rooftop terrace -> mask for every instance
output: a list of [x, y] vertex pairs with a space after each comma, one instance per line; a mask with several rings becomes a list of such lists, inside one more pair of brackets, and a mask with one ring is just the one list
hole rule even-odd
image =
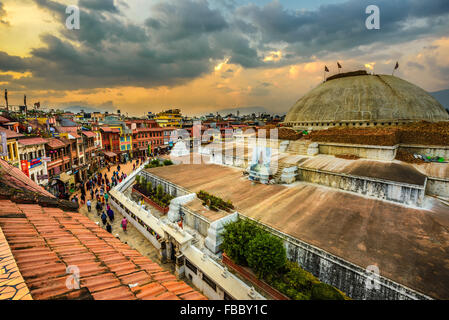
[[449, 208], [437, 200], [427, 199], [426, 209], [416, 209], [307, 183], [298, 183], [289, 186], [254, 184], [243, 177], [241, 169], [214, 165], [181, 165], [146, 169], [151, 173], [194, 192], [202, 190], [231, 201], [240, 213], [300, 240], [310, 244], [364, 268], [374, 264], [378, 266], [382, 275], [411, 288], [436, 298], [449, 298], [449, 225]]

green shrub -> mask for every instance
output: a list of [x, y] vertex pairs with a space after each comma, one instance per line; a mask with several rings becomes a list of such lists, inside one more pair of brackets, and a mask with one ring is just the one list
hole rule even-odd
[[141, 176], [137, 175], [135, 179], [137, 185], [140, 186], [141, 180]]
[[165, 159], [163, 163], [166, 167], [167, 166], [173, 165], [173, 162], [170, 160], [166, 159], [166, 161]]
[[246, 266], [247, 264], [247, 260], [248, 246], [250, 242], [255, 236], [261, 232], [261, 229], [254, 223], [248, 220], [239, 219], [235, 222], [229, 223], [224, 226], [224, 231], [222, 234], [223, 238], [223, 242], [221, 246], [222, 249], [235, 263]]
[[159, 198], [159, 200], [163, 197], [164, 193], [164, 189], [163, 189], [162, 185], [158, 185], [156, 189], [156, 196], [158, 200]]
[[152, 184], [149, 180], [146, 184], [146, 191], [149, 193], [151, 193], [152, 189]]
[[231, 202], [232, 201], [225, 201], [218, 197], [212, 195], [202, 190], [197, 193], [198, 198], [202, 200], [203, 201], [203, 205], [208, 205], [211, 210], [218, 211], [218, 209], [221, 209], [229, 212], [232, 209], [234, 209], [234, 207]]
[[[280, 292], [292, 299], [297, 300], [350, 300], [346, 295], [332, 286], [322, 283], [314, 276], [302, 268], [295, 262], [287, 261], [286, 254], [282, 240], [272, 235], [250, 220], [240, 219], [235, 222], [228, 223], [224, 226], [222, 249], [235, 263], [245, 266], [249, 265], [259, 277], [263, 279], [269, 284]], [[210, 204], [211, 200], [207, 198], [206, 202]]]
[[286, 251], [283, 245], [282, 240], [266, 232], [261, 232], [254, 237], [250, 242], [248, 246], [247, 257], [248, 265], [255, 271], [259, 278], [263, 278], [269, 274], [275, 273], [279, 270], [283, 269], [286, 263]]
[[312, 290], [312, 297], [311, 295], [312, 300], [345, 300], [345, 296], [339, 291], [335, 288], [334, 287], [324, 283], [317, 283], [313, 285]]

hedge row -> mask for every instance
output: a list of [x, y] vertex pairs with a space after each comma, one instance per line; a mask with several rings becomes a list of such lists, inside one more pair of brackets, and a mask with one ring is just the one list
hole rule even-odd
[[256, 274], [259, 278], [264, 280], [269, 284], [290, 298], [296, 300], [344, 300], [349, 299], [345, 294], [333, 287], [321, 282], [310, 273], [301, 268], [297, 263], [288, 261], [286, 257], [286, 252], [281, 239], [272, 235], [260, 227], [255, 223], [245, 219], [240, 219], [235, 222], [231, 222], [224, 226], [222, 249], [231, 260], [235, 263], [244, 266], [249, 266]]

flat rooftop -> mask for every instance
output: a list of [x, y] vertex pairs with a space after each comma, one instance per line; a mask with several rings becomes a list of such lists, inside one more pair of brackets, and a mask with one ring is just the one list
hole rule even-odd
[[300, 168], [305, 168], [351, 175], [371, 178], [423, 186], [425, 182], [426, 177], [427, 176], [411, 165], [403, 162], [386, 162], [363, 159], [351, 160], [337, 158], [333, 156], [320, 155], [318, 156], [303, 160], [299, 165]]
[[374, 264], [379, 267], [381, 275], [435, 298], [449, 300], [449, 207], [434, 199], [426, 199], [428, 209], [417, 209], [369, 198], [338, 190], [300, 182], [290, 186], [254, 184], [243, 176], [241, 169], [216, 165], [180, 165], [147, 169], [147, 171], [193, 192], [203, 190], [227, 200], [231, 200], [239, 212], [287, 234], [364, 268]]

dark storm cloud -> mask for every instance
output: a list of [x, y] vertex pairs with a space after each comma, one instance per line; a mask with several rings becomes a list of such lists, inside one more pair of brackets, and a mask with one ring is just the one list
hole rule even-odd
[[[380, 45], [403, 42], [420, 36], [444, 34], [448, 26], [449, 0], [420, 1], [393, 0], [369, 1], [352, 0], [340, 4], [322, 6], [314, 11], [295, 11], [285, 9], [280, 3], [275, 1], [264, 6], [259, 6], [252, 4], [238, 7], [236, 0], [176, 0], [162, 1], [152, 6], [144, 23], [138, 24], [132, 21], [121, 12], [122, 2], [91, 0], [80, 0], [80, 30], [69, 30], [65, 28], [66, 6], [52, 0], [34, 0], [39, 7], [50, 12], [61, 25], [60, 34], [42, 36], [43, 47], [32, 49], [28, 58], [12, 56], [0, 51], [0, 71], [32, 72], [33, 76], [9, 81], [11, 85], [25, 86], [31, 89], [42, 89], [49, 88], [57, 90], [99, 88], [122, 86], [150, 87], [164, 85], [170, 86], [181, 84], [211, 71], [217, 62], [229, 56], [230, 62], [248, 68], [255, 68], [268, 65], [273, 66], [308, 60], [311, 55], [323, 55], [329, 52], [356, 52], [359, 45], [376, 43]], [[365, 26], [365, 7], [370, 4], [379, 5], [381, 13], [381, 30], [367, 30]], [[268, 52], [279, 50], [279, 44], [284, 44], [283, 57], [279, 62], [264, 63], [262, 59]], [[0, 4], [0, 20], [3, 14]], [[264, 93], [263, 88], [257, 93]]]
[[188, 38], [198, 35], [205, 34], [225, 29], [228, 25], [221, 13], [217, 10], [210, 9], [207, 1], [196, 1], [185, 0], [181, 1], [157, 3], [152, 9], [153, 17], [146, 20], [146, 24], [150, 30], [151, 34], [155, 34], [160, 41], [170, 41]]
[[[422, 35], [447, 33], [449, 8], [449, 0], [433, 0], [429, 1], [413, 0], [383, 0], [379, 1], [371, 0], [351, 0], [344, 3], [320, 6], [316, 11], [295, 11], [285, 9], [278, 1], [274, 1], [262, 7], [252, 4], [236, 8], [236, 14], [259, 31], [263, 44], [268, 44], [274, 42], [283, 42], [288, 44], [288, 51], [295, 53], [295, 57], [302, 57], [323, 52], [344, 51], [362, 45], [370, 44], [375, 42], [388, 43], [402, 42], [414, 39]], [[368, 15], [364, 12], [368, 5], [377, 5], [380, 10], [380, 30], [368, 30], [364, 24]]]
[[86, 8], [94, 10], [101, 11], [118, 12], [118, 8], [114, 5], [114, 0], [79, 0], [79, 6], [83, 8]]
[[1, 3], [0, 1], [0, 23], [5, 25], [9, 25], [9, 22], [5, 19], [7, 15], [6, 9], [5, 11], [2, 1]]
[[[80, 5], [80, 30], [68, 30], [67, 28], [62, 28], [62, 34], [65, 38], [81, 42], [81, 44], [99, 49], [111, 42], [141, 42], [149, 40], [144, 28], [129, 21], [123, 21], [118, 14], [118, 8], [114, 11], [102, 9], [96, 9], [86, 6], [87, 10], [83, 10], [83, 6]], [[61, 24], [64, 27], [68, 16], [66, 13], [66, 6], [57, 2], [48, 0], [35, 0], [38, 6], [51, 12]], [[91, 0], [85, 1], [90, 3]], [[106, 8], [109, 6], [102, 6]]]

